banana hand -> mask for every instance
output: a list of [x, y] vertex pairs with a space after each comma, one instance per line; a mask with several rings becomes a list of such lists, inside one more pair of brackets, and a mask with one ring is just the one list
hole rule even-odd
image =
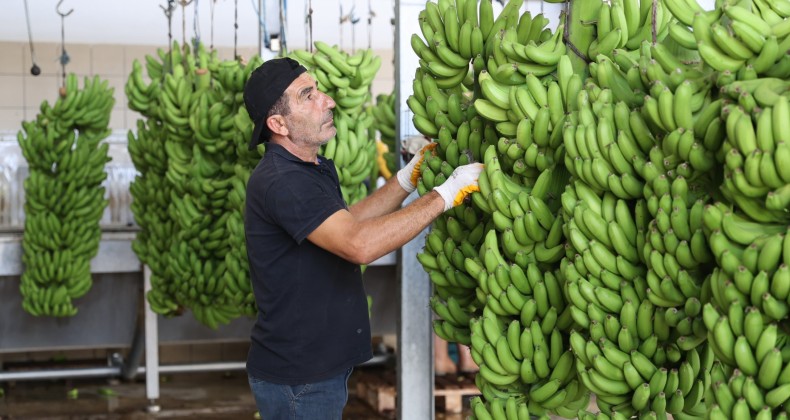
[[408, 164], [397, 172], [396, 176], [399, 183], [402, 188], [409, 193], [413, 192], [416, 188], [420, 173], [420, 167], [423, 161], [426, 151], [431, 151], [432, 153], [438, 144], [436, 143], [429, 143], [422, 147], [414, 156]]
[[462, 203], [466, 197], [472, 193], [480, 190], [478, 184], [478, 178], [485, 165], [478, 163], [474, 163], [457, 167], [448, 179], [441, 185], [434, 188], [442, 197], [445, 203], [445, 211], [446, 211]]

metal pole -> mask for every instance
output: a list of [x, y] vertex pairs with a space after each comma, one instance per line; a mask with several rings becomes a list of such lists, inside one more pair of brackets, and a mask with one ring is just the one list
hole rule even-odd
[[[397, 363], [398, 369], [397, 394], [397, 418], [415, 420], [430, 419], [434, 417], [433, 343], [429, 299], [431, 292], [431, 284], [427, 275], [416, 259], [416, 255], [424, 245], [424, 232], [401, 248], [398, 265], [400, 309], [397, 329], [398, 333]], [[417, 131], [412, 127], [410, 111], [406, 105], [406, 100], [412, 93], [412, 81], [414, 69], [418, 67], [418, 60], [409, 47], [414, 25], [417, 21], [419, 12], [424, 8], [424, 3], [396, 0], [395, 5], [395, 74], [397, 105], [397, 113], [400, 119], [397, 129], [397, 139], [402, 139]], [[400, 141], [396, 141], [396, 156], [400, 156]], [[415, 193], [407, 202], [417, 197]]]
[[[148, 301], [144, 298], [145, 314], [145, 353], [146, 395], [149, 401], [148, 412], [157, 412], [161, 409], [155, 402], [160, 397], [159, 383], [158, 336], [158, 321], [157, 314], [153, 312]], [[146, 265], [144, 266], [144, 297], [151, 290], [151, 269]]]
[[4, 372], [0, 373], [0, 382], [9, 381], [36, 380], [49, 379], [103, 377], [112, 377], [121, 375], [121, 366], [113, 366], [111, 367], [83, 368], [67, 369], [55, 369], [35, 371]]

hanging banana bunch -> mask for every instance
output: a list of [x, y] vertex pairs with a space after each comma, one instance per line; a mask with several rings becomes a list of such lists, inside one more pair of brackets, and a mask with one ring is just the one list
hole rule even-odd
[[105, 189], [101, 186], [106, 177], [105, 166], [108, 161], [108, 143], [101, 143], [110, 133], [108, 126], [112, 107], [114, 103], [113, 90], [97, 76], [91, 79], [86, 77], [80, 90], [77, 75], [68, 74], [60, 96], [52, 107], [45, 100], [35, 121], [25, 122], [17, 138], [29, 166], [30, 173], [24, 184], [26, 198], [25, 207], [26, 219], [22, 243], [24, 271], [21, 277], [20, 290], [23, 296], [23, 308], [32, 315], [62, 317], [73, 316], [78, 312], [72, 301], [85, 295], [92, 285], [90, 262], [97, 253], [101, 236], [99, 222], [108, 203], [104, 196]]
[[552, 74], [565, 53], [562, 30], [546, 30], [547, 18], [518, 13], [522, 2], [510, 1], [496, 18], [489, 1], [455, 3], [428, 3], [419, 18], [423, 39], [413, 34], [412, 47], [421, 60], [413, 85], [415, 93], [406, 101], [413, 113], [413, 121], [420, 133], [434, 138], [438, 147], [426, 156], [417, 189], [421, 195], [445, 181], [456, 167], [473, 161], [486, 163], [479, 181], [480, 192], [473, 194], [471, 202], [445, 213], [435, 221], [418, 258], [435, 287], [430, 306], [441, 319], [434, 322], [434, 331], [445, 340], [471, 345], [471, 354], [481, 369], [476, 381], [485, 398], [473, 402], [473, 411], [478, 418], [554, 413], [571, 418], [589, 402], [589, 392], [576, 377], [576, 361], [569, 348], [569, 330], [573, 321], [565, 303], [559, 263], [565, 251], [561, 217], [556, 217], [568, 172], [556, 162], [562, 162], [562, 129], [566, 114], [561, 85]]
[[[335, 100], [334, 121], [338, 134], [321, 148], [321, 155], [333, 160], [336, 167], [344, 200], [350, 205], [367, 196], [368, 190], [364, 182], [371, 174], [377, 165], [376, 161], [377, 151], [375, 137], [369, 136], [369, 128], [374, 126], [375, 117], [365, 112], [366, 105], [371, 101], [370, 86], [381, 65], [381, 57], [373, 55], [372, 49], [359, 50], [355, 55], [350, 55], [333, 46], [317, 40], [314, 44], [317, 50], [314, 54], [304, 50], [293, 51], [293, 58], [303, 64], [317, 81], [319, 89]], [[375, 179], [370, 179], [370, 183], [375, 183]]]
[[[233, 135], [229, 138], [235, 145], [235, 151], [230, 158], [231, 163], [235, 157], [235, 165], [222, 167], [226, 171], [228, 186], [226, 209], [228, 213], [226, 228], [228, 250], [225, 255], [225, 270], [224, 274], [225, 288], [223, 292], [238, 309], [239, 313], [248, 316], [255, 316], [257, 309], [252, 292], [247, 253], [243, 219], [246, 199], [246, 185], [252, 171], [265, 151], [265, 144], [260, 144], [256, 150], [249, 151], [249, 140], [252, 135], [253, 125], [243, 104], [243, 87], [251, 72], [261, 64], [260, 58], [255, 56], [245, 66], [236, 61], [219, 63], [216, 69], [212, 70], [217, 77], [222, 87], [226, 88], [225, 101], [231, 102], [233, 127], [227, 131]], [[212, 60], [212, 65], [218, 62]]]
[[[250, 72], [261, 62], [256, 57], [244, 65], [234, 60], [222, 62], [199, 45], [195, 53], [175, 43], [169, 54], [159, 50], [161, 62], [146, 56], [151, 83], [147, 86], [141, 76], [142, 66], [135, 63], [127, 87], [131, 107], [147, 117], [147, 123], [139, 120], [137, 138], [130, 132], [130, 152], [142, 174], [131, 187], [137, 206], [132, 207], [144, 231], [134, 249], [152, 270], [152, 290], [146, 297], [154, 310], [165, 315], [179, 314], [183, 309], [190, 309], [201, 323], [213, 328], [228, 322], [242, 313], [251, 314], [251, 294], [246, 264], [243, 229], [238, 229], [243, 209], [244, 191], [239, 194], [237, 183], [245, 184], [250, 171], [237, 171], [236, 167], [252, 168], [260, 157], [260, 151], [246, 151], [249, 134], [242, 131], [250, 123], [239, 116], [243, 101], [243, 89]], [[238, 140], [246, 134], [243, 148]]]
[[[376, 105], [368, 108], [369, 112], [373, 115], [375, 122], [372, 127], [380, 133], [380, 146], [377, 142], [377, 164], [379, 168], [379, 172], [385, 179], [389, 179], [397, 170], [395, 153], [396, 147], [396, 130], [397, 120], [395, 112], [395, 91], [387, 95], [383, 94], [378, 95], [376, 99]], [[387, 150], [382, 150], [385, 145]]]
[[[159, 53], [161, 62], [147, 54], [145, 69], [151, 81], [147, 84], [143, 76], [143, 66], [139, 61], [135, 60], [125, 87], [129, 108], [140, 113], [145, 119], [138, 119], [136, 132], [129, 130], [127, 145], [131, 159], [139, 173], [129, 187], [132, 198], [131, 209], [140, 228], [132, 245], [134, 251], [143, 264], [150, 268], [152, 289], [147, 295], [147, 299], [153, 310], [161, 315], [174, 315], [182, 311], [171, 289], [174, 282], [171, 274], [167, 272], [168, 261], [167, 254], [170, 248], [175, 230], [175, 221], [171, 220], [167, 210], [170, 200], [171, 185], [166, 176], [168, 165], [168, 153], [165, 147], [165, 128], [160, 113], [160, 107], [158, 98], [161, 94], [163, 75], [171, 66], [171, 59], [160, 48]], [[179, 54], [177, 47], [174, 54]]]

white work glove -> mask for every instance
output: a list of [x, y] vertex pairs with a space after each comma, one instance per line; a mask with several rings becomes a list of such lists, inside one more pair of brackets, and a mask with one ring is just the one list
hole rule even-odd
[[422, 147], [414, 156], [408, 164], [397, 172], [396, 176], [400, 185], [406, 192], [411, 193], [416, 189], [420, 174], [420, 167], [423, 161], [425, 152], [429, 150], [432, 151], [437, 147], [438, 143], [429, 143]]
[[434, 191], [438, 192], [444, 200], [445, 206], [444, 210], [446, 211], [456, 206], [461, 204], [468, 195], [474, 192], [479, 191], [478, 180], [480, 174], [484, 168], [484, 165], [480, 163], [473, 163], [457, 167], [446, 181], [439, 186], [434, 187]]

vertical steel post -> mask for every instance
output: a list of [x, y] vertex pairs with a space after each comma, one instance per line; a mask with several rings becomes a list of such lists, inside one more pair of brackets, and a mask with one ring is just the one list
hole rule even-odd
[[[429, 298], [431, 294], [431, 284], [427, 275], [416, 259], [416, 255], [421, 249], [424, 243], [425, 231], [400, 249], [398, 267], [400, 310], [398, 322], [398, 338], [397, 361], [398, 366], [397, 397], [397, 418], [418, 420], [434, 418], [433, 375], [433, 344]], [[411, 122], [411, 113], [405, 101], [412, 93], [412, 82], [415, 70], [418, 66], [418, 59], [410, 47], [410, 36], [416, 26], [419, 11], [424, 9], [424, 2], [415, 1], [395, 0], [395, 53], [396, 111], [399, 117], [396, 140], [396, 154], [400, 156], [400, 140], [417, 133]], [[415, 194], [408, 199], [406, 204], [416, 198]]]
[[159, 399], [160, 393], [159, 387], [158, 330], [158, 315], [151, 308], [145, 296], [151, 289], [151, 269], [145, 264], [143, 268], [144, 278], [144, 295], [145, 321], [145, 357], [146, 395], [149, 402], [148, 412], [158, 412], [160, 408], [155, 401]]

